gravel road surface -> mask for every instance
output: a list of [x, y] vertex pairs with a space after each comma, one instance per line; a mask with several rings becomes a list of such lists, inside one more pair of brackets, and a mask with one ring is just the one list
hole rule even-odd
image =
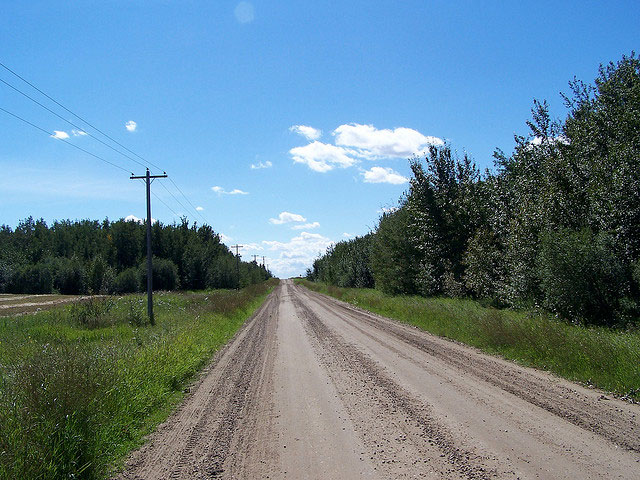
[[178, 411], [154, 433], [144, 447], [132, 455], [119, 479], [356, 479], [393, 479], [416, 478], [439, 479], [640, 479], [640, 407], [541, 372], [516, 365], [382, 317], [283, 281], [204, 373]]

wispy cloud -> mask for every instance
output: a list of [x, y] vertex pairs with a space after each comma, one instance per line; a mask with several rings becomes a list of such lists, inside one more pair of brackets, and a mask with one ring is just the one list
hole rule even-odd
[[77, 137], [78, 136], [84, 136], [88, 135], [87, 132], [86, 132], [82, 130], [72, 129], [71, 134], [72, 132], [72, 135]]
[[69, 138], [69, 134], [68, 133], [64, 131], [60, 131], [54, 130], [54, 132], [51, 136], [52, 138], [61, 139], [67, 139]]
[[236, 188], [232, 190], [228, 191], [223, 188], [223, 187], [218, 186], [214, 186], [210, 189], [219, 195], [248, 195], [249, 193]]
[[343, 168], [349, 167], [357, 163], [357, 159], [353, 158], [348, 150], [334, 145], [324, 143], [315, 141], [305, 146], [292, 148], [289, 152], [292, 156], [294, 162], [305, 164], [313, 170], [322, 173], [332, 170], [337, 166]]
[[198, 206], [195, 208], [197, 212], [198, 210], [199, 212], [204, 210], [205, 209], [201, 206]]
[[304, 137], [309, 141], [318, 140], [322, 135], [322, 131], [318, 129], [309, 126], [301, 125], [294, 125], [289, 128], [289, 130], [300, 135]]
[[242, 1], [237, 4], [234, 13], [236, 18], [239, 23], [244, 24], [252, 22], [255, 18], [255, 10], [252, 4], [246, 1]]
[[365, 183], [387, 183], [397, 185], [407, 183], [408, 179], [390, 168], [376, 166], [362, 173]]
[[287, 223], [298, 222], [305, 222], [306, 218], [301, 215], [284, 211], [278, 215], [278, 218], [273, 218], [269, 219], [269, 223], [276, 225], [279, 225]]
[[266, 160], [268, 161], [263, 162], [259, 162], [256, 164], [251, 164], [251, 169], [262, 169], [271, 168], [273, 164], [271, 163], [273, 162]]
[[125, 123], [125, 128], [128, 130], [126, 131], [132, 132], [136, 131], [137, 127], [137, 123], [135, 121], [131, 120]]
[[316, 222], [307, 223], [298, 225], [295, 225], [291, 227], [294, 230], [305, 230], [314, 229], [320, 227], [320, 223], [316, 221]]

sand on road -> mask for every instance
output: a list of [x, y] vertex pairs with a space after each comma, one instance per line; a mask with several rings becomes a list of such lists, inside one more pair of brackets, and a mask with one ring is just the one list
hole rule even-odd
[[551, 479], [640, 478], [640, 407], [535, 370], [522, 367], [432, 335], [283, 281], [228, 345], [217, 356], [192, 389], [182, 406], [150, 437], [148, 443], [132, 455], [118, 479], [347, 479], [356, 478], [507, 479], [544, 478]]

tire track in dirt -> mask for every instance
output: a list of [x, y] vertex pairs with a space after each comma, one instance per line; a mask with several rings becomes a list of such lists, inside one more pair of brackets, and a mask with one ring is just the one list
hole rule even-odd
[[[235, 469], [234, 461], [238, 453], [250, 451], [255, 443], [254, 435], [264, 428], [256, 418], [252, 418], [252, 428], [242, 425], [245, 414], [260, 411], [260, 406], [255, 403], [268, 394], [269, 384], [263, 380], [272, 376], [274, 345], [268, 339], [275, 339], [275, 326], [279, 299], [277, 291], [270, 295], [265, 303], [245, 325], [228, 346], [220, 352], [199, 383], [192, 388], [193, 392], [176, 413], [151, 436], [147, 444], [132, 456], [119, 479], [211, 479], [220, 477], [227, 469]], [[263, 452], [263, 456], [274, 458], [275, 452]], [[238, 436], [238, 431], [246, 433]]]
[[345, 321], [369, 325], [375, 331], [382, 331], [392, 335], [403, 342], [413, 346], [436, 358], [525, 400], [575, 425], [600, 435], [620, 446], [635, 452], [640, 452], [640, 420], [637, 406], [618, 401], [612, 402], [599, 391], [582, 388], [576, 384], [561, 380], [550, 382], [550, 374], [540, 374], [531, 369], [525, 369], [514, 364], [474, 352], [469, 346], [461, 347], [456, 343], [432, 336], [407, 325], [401, 324], [351, 305], [323, 295], [323, 303], [304, 292], [305, 297], [319, 305], [323, 306], [327, 303], [343, 312]]
[[[305, 327], [317, 343], [319, 354], [333, 381], [338, 386], [341, 396], [365, 441], [373, 451], [372, 461], [394, 479], [409, 475], [411, 465], [416, 466], [415, 459], [429, 459], [428, 468], [418, 467], [418, 471], [434, 473], [443, 478], [488, 479], [494, 477], [494, 467], [489, 465], [489, 459], [480, 457], [476, 453], [457, 446], [453, 435], [430, 414], [429, 406], [410, 396], [372, 360], [353, 345], [346, 342], [326, 326], [321, 319], [297, 297], [294, 302], [300, 318], [305, 320]], [[400, 453], [397, 449], [392, 456], [384, 450], [399, 439], [402, 446], [402, 459], [397, 458]], [[414, 460], [407, 462], [408, 457]], [[397, 428], [391, 429], [391, 424]]]

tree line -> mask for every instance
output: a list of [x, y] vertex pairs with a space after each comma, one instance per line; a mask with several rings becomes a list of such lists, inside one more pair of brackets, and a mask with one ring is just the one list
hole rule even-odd
[[[35, 220], [30, 217], [22, 221], [13, 229], [6, 225], [0, 226], [0, 293], [20, 293], [103, 294], [137, 292], [146, 290], [146, 226], [135, 221], [84, 220], [78, 221], [55, 221], [50, 227], [43, 219]], [[220, 236], [208, 225], [189, 224], [185, 218], [168, 226], [156, 221], [152, 226], [153, 284], [155, 290], [197, 290], [211, 288], [233, 288], [260, 282], [271, 277], [270, 272], [255, 262], [240, 262], [239, 277], [237, 271], [236, 257], [221, 241]]]
[[307, 278], [347, 287], [374, 287], [390, 294], [466, 296], [488, 300], [496, 306], [542, 308], [570, 321], [588, 324], [617, 325], [636, 322], [640, 315], [640, 60], [633, 54], [601, 67], [593, 85], [575, 79], [569, 83], [571, 93], [562, 95], [567, 111], [565, 120], [552, 120], [547, 102], [534, 101], [528, 136], [515, 136], [516, 146], [511, 156], [496, 150], [493, 170], [480, 171], [467, 155], [458, 156], [449, 145], [430, 148], [426, 157], [410, 159], [412, 175], [408, 191], [402, 196], [397, 209], [383, 214], [375, 230], [363, 237], [335, 244], [308, 269]]

